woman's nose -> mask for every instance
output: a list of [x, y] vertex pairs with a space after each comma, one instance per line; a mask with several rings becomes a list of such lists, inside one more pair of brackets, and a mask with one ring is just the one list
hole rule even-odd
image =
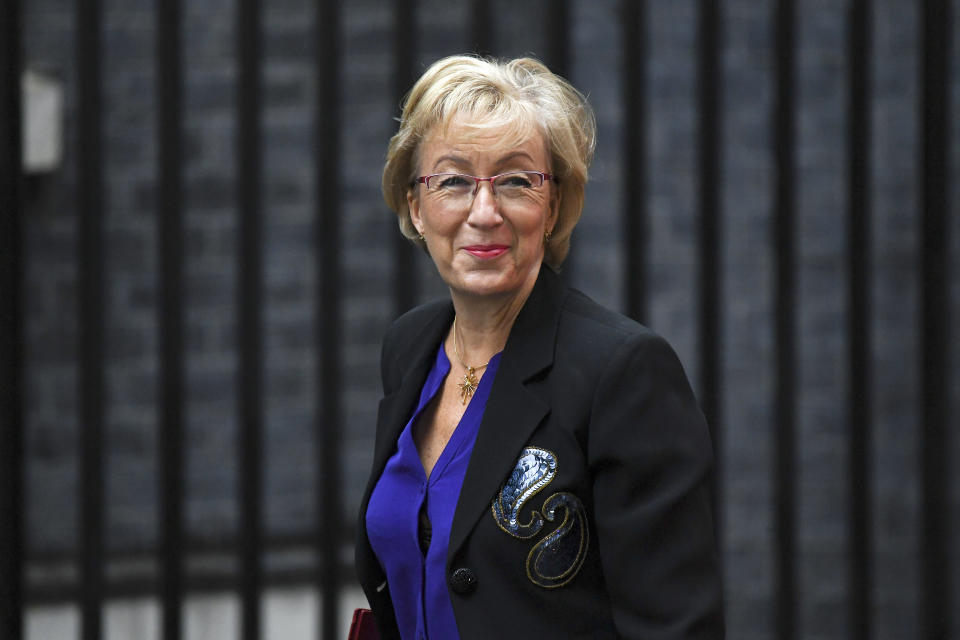
[[471, 205], [468, 222], [477, 225], [486, 225], [499, 224], [502, 220], [499, 209], [499, 202], [497, 196], [494, 194], [492, 182], [487, 181], [479, 184]]

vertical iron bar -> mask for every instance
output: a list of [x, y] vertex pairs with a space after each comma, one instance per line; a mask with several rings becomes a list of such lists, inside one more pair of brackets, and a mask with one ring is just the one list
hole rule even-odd
[[[414, 82], [414, 61], [416, 57], [416, 0], [397, 0], [394, 4], [394, 95], [396, 104], [400, 105]], [[392, 234], [395, 266], [394, 270], [395, 314], [397, 317], [416, 305], [418, 294], [418, 273], [416, 267], [416, 247], [398, 231]]]
[[260, 636], [261, 619], [260, 600], [262, 585], [262, 465], [263, 397], [262, 295], [261, 124], [261, 83], [260, 66], [262, 50], [260, 32], [261, 5], [259, 0], [240, 0], [238, 7], [239, 68], [238, 87], [238, 189], [240, 260], [239, 305], [240, 393], [239, 400], [240, 448], [239, 484], [241, 501], [240, 522], [241, 602], [242, 640], [257, 640]]
[[647, 292], [646, 279], [647, 214], [646, 199], [647, 184], [646, 147], [647, 101], [646, 90], [646, 0], [623, 0], [620, 10], [622, 15], [623, 113], [622, 181], [623, 187], [621, 219], [624, 231], [624, 287], [625, 313], [640, 322], [645, 321]]
[[77, 201], [79, 217], [79, 287], [80, 291], [79, 346], [80, 357], [79, 392], [81, 440], [80, 455], [81, 529], [80, 538], [81, 611], [82, 617], [81, 634], [82, 640], [99, 640], [102, 627], [104, 482], [103, 463], [104, 375], [103, 301], [104, 293], [102, 184], [100, 46], [101, 10], [99, 0], [79, 0], [77, 8], [77, 32], [79, 79], [79, 117], [78, 146], [81, 156], [78, 165]]
[[849, 178], [848, 189], [848, 223], [849, 313], [848, 317], [849, 363], [848, 399], [850, 428], [849, 471], [850, 495], [848, 556], [850, 577], [849, 628], [855, 640], [868, 640], [873, 637], [871, 626], [871, 600], [873, 540], [871, 535], [872, 507], [871, 427], [872, 415], [871, 337], [872, 333], [870, 285], [870, 222], [872, 209], [870, 180], [871, 116], [871, 95], [872, 15], [872, 0], [852, 0], [848, 24], [848, 74], [847, 145]]
[[180, 18], [180, 0], [165, 0], [157, 4], [157, 26], [158, 174], [159, 286], [160, 292], [159, 327], [160, 405], [160, 535], [159, 556], [161, 571], [162, 630], [164, 640], [180, 640], [182, 631], [183, 573], [183, 505], [184, 493], [183, 418], [184, 390], [183, 245], [182, 176], [182, 75]]
[[711, 431], [715, 455], [714, 504], [714, 520], [719, 544], [722, 531], [720, 500], [723, 452], [722, 441], [722, 396], [720, 384], [721, 377], [722, 329], [720, 238], [721, 230], [720, 191], [721, 176], [720, 155], [721, 83], [720, 7], [716, 0], [700, 0], [699, 17], [699, 61], [697, 83], [698, 90], [700, 151], [699, 158], [700, 263], [699, 284], [700, 401]]
[[569, 0], [554, 0], [550, 5], [545, 17], [547, 33], [547, 58], [545, 62], [552, 72], [565, 78], [569, 78], [570, 68], [570, 38], [571, 34], [570, 15], [570, 5]]
[[342, 477], [341, 469], [341, 334], [340, 205], [340, 179], [339, 108], [341, 95], [339, 83], [340, 61], [339, 49], [340, 41], [339, 6], [337, 0], [321, 0], [318, 9], [318, 54], [319, 86], [317, 129], [318, 236], [317, 240], [320, 282], [318, 322], [319, 329], [321, 397], [318, 441], [320, 445], [319, 504], [318, 514], [321, 524], [322, 560], [320, 582], [323, 607], [321, 638], [336, 638], [338, 631], [339, 593], [343, 511], [341, 500]]
[[99, 640], [102, 632], [103, 560], [104, 476], [103, 472], [104, 368], [103, 306], [104, 302], [103, 224], [103, 176], [101, 142], [101, 35], [102, 13], [99, 0], [79, 0], [77, 4], [78, 114], [78, 168], [77, 201], [79, 217], [79, 278], [80, 300], [79, 339], [79, 393], [81, 437], [80, 466], [81, 515], [80, 554], [82, 640]]
[[775, 489], [776, 621], [777, 639], [792, 640], [796, 637], [797, 580], [796, 571], [796, 524], [795, 447], [796, 333], [794, 315], [796, 305], [795, 282], [795, 147], [796, 110], [795, 101], [795, 0], [777, 0], [774, 17], [774, 41], [776, 45], [776, 83], [772, 117], [774, 125], [775, 183], [773, 210], [774, 253], [776, 257], [775, 276], [775, 323], [776, 359], [774, 411], [775, 439], [774, 485]]
[[0, 139], [5, 141], [0, 156], [0, 300], [0, 370], [0, 417], [0, 637], [18, 640], [22, 637], [23, 573], [23, 472], [24, 466], [22, 386], [22, 315], [21, 210], [21, 73], [20, 0], [11, 0], [0, 14]]
[[[553, 0], [550, 4], [545, 16], [547, 41], [547, 53], [544, 62], [552, 72], [567, 79], [570, 78], [571, 66], [570, 41], [572, 33], [570, 15], [570, 5], [569, 0]], [[576, 249], [569, 252], [564, 262], [561, 274], [564, 280], [569, 283], [573, 281], [577, 261], [576, 256]], [[574, 241], [570, 246], [576, 246]]]
[[493, 13], [489, 1], [479, 0], [473, 0], [471, 4], [471, 16], [470, 20], [471, 30], [471, 40], [474, 53], [484, 56], [493, 55], [493, 30], [492, 19]]
[[922, 44], [920, 110], [921, 118], [921, 185], [919, 207], [921, 213], [922, 265], [920, 289], [922, 437], [921, 455], [922, 481], [921, 511], [922, 517], [921, 555], [922, 597], [920, 638], [938, 640], [948, 637], [950, 626], [951, 583], [949, 569], [948, 515], [949, 511], [948, 459], [949, 379], [949, 247], [948, 243], [950, 120], [949, 62], [952, 20], [949, 0], [925, 0], [923, 4], [920, 39]]

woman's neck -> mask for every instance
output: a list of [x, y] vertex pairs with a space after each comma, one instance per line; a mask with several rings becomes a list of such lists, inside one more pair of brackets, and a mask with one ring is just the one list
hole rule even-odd
[[456, 342], [454, 342], [453, 326], [447, 341], [448, 351], [458, 356], [466, 366], [479, 367], [487, 363], [491, 357], [503, 349], [516, 318], [530, 294], [530, 290], [520, 292], [516, 295], [500, 298], [463, 296], [452, 293], [452, 297], [456, 315]]

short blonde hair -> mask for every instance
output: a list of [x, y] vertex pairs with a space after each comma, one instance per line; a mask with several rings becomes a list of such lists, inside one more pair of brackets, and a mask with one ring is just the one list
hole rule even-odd
[[407, 195], [417, 177], [419, 148], [438, 124], [444, 130], [460, 115], [474, 128], [506, 127], [506, 138], [527, 139], [535, 130], [542, 135], [553, 167], [543, 168], [558, 177], [557, 218], [545, 251], [545, 262], [558, 269], [568, 253], [571, 234], [581, 215], [589, 166], [592, 160], [596, 137], [595, 116], [585, 97], [564, 79], [552, 73], [543, 63], [531, 58], [520, 58], [504, 62], [480, 57], [460, 55], [443, 58], [429, 67], [415, 84], [405, 99], [399, 129], [390, 141], [382, 179], [382, 192], [387, 205], [397, 214], [401, 233], [425, 249], [410, 218]]

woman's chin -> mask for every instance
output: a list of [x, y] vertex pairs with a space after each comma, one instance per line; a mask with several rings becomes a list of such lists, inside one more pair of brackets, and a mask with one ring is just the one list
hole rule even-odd
[[528, 280], [535, 280], [536, 274], [525, 274], [531, 277], [526, 277], [512, 269], [508, 270], [480, 269], [458, 274], [448, 282], [452, 290], [459, 294], [474, 297], [485, 297], [498, 298], [521, 294], [527, 291]]

